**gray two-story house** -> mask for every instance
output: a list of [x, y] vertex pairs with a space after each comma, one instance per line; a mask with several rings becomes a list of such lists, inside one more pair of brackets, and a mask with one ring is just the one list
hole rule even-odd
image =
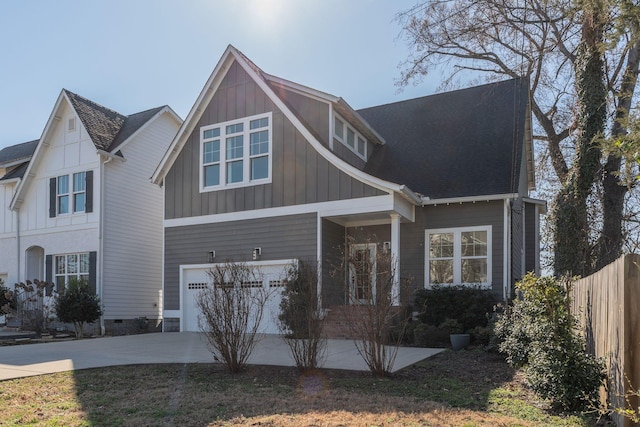
[[[435, 284], [473, 284], [492, 289], [498, 298], [510, 298], [514, 282], [527, 271], [539, 271], [539, 216], [546, 208], [545, 202], [528, 198], [535, 185], [528, 80], [516, 79], [354, 111], [343, 99], [263, 72], [233, 46], [228, 46], [151, 179], [164, 189], [164, 244], [163, 311], [165, 330], [198, 330], [198, 312], [193, 299], [207, 283], [207, 271], [218, 262], [241, 261], [261, 268], [265, 274], [263, 287], [281, 287], [282, 272], [298, 259], [320, 261], [318, 297], [324, 310], [357, 300], [350, 293], [363, 291], [336, 283], [328, 271], [341, 250], [372, 258], [379, 251], [388, 251], [399, 266], [392, 294], [396, 305], [411, 304], [411, 292], [400, 292], [400, 277], [411, 277], [413, 290]], [[278, 301], [276, 296], [263, 327], [264, 332], [277, 332], [275, 321]]]

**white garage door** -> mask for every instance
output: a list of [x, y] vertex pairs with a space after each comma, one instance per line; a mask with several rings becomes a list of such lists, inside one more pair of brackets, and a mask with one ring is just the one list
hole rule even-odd
[[[279, 334], [277, 323], [282, 292], [287, 271], [292, 264], [292, 260], [282, 260], [278, 261], [268, 261], [247, 263], [258, 271], [257, 276], [262, 279], [262, 285], [269, 294], [269, 298], [266, 303], [259, 329], [259, 333]], [[199, 311], [195, 303], [195, 299], [202, 290], [212, 285], [208, 272], [213, 265], [198, 265], [190, 266], [181, 266], [182, 274], [183, 305], [182, 312], [182, 331], [200, 331], [199, 320]]]

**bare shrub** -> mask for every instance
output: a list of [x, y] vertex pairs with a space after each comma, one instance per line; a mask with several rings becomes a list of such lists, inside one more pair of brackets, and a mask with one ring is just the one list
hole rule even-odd
[[230, 372], [237, 373], [243, 369], [259, 338], [258, 333], [264, 310], [269, 294], [264, 288], [261, 274], [258, 270], [243, 263], [227, 262], [211, 269], [208, 273], [212, 282], [212, 286], [202, 291], [196, 299], [196, 304], [200, 312], [199, 325], [207, 340], [215, 359], [224, 361]]
[[318, 302], [317, 288], [318, 284], [318, 263], [314, 261], [301, 261], [296, 265], [289, 266], [287, 281], [280, 304], [280, 313], [278, 317], [278, 326], [290, 350], [298, 369], [304, 372], [318, 368], [326, 356], [326, 340], [323, 336], [323, 324], [321, 312]]
[[46, 331], [53, 317], [52, 296], [54, 284], [44, 281], [40, 281], [35, 278], [33, 282], [29, 280], [15, 284], [15, 302], [17, 309], [15, 314], [21, 323], [22, 327], [34, 331], [38, 337]]
[[[347, 296], [347, 315], [355, 346], [373, 374], [378, 377], [390, 375], [399, 347], [402, 342], [407, 322], [404, 310], [398, 304], [400, 288], [409, 285], [409, 279], [401, 279], [396, 289], [395, 285], [398, 262], [389, 251], [379, 250], [352, 250], [355, 244], [354, 239], [350, 239], [341, 257], [341, 263], [332, 273], [334, 279], [342, 281], [345, 285], [345, 292]], [[359, 247], [370, 247], [374, 243], [370, 242]]]

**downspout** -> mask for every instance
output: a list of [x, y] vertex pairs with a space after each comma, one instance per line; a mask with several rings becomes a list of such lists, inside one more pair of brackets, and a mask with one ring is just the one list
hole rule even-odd
[[[16, 277], [16, 282], [19, 283], [20, 281], [20, 265], [21, 261], [20, 234], [20, 214], [19, 210], [15, 211], [16, 215], [16, 246], [17, 250]], [[10, 284], [6, 284], [7, 286]]]
[[[99, 241], [98, 260], [97, 289], [98, 296], [101, 302], [103, 302], [103, 293], [104, 253], [104, 198], [105, 190], [104, 192], [105, 184], [105, 165], [113, 159], [113, 156], [99, 149], [98, 153], [100, 156], [100, 191], [99, 222]], [[100, 317], [100, 323], [101, 335], [105, 335], [105, 330], [104, 313]], [[106, 157], [106, 160], [101, 160]]]
[[511, 296], [510, 288], [511, 282], [511, 254], [512, 250], [511, 245], [511, 234], [512, 230], [511, 221], [511, 198], [506, 198], [504, 201], [504, 254], [503, 276], [503, 298], [506, 302]]

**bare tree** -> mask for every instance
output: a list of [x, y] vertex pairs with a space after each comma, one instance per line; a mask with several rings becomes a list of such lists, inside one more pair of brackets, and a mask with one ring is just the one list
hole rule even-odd
[[[347, 304], [346, 315], [356, 348], [373, 374], [379, 378], [389, 375], [393, 367], [406, 325], [406, 319], [402, 307], [398, 305], [401, 283], [397, 283], [398, 262], [392, 255], [390, 251], [378, 250], [373, 238], [364, 245], [358, 245], [350, 237], [341, 257], [340, 263], [332, 273], [334, 279], [344, 284]], [[396, 328], [398, 332], [391, 334], [392, 328]]]
[[323, 334], [323, 319], [321, 309], [318, 304], [318, 263], [311, 261], [301, 261], [289, 267], [287, 282], [283, 291], [278, 319], [279, 328], [299, 370], [304, 372], [318, 368], [326, 358], [326, 338]]
[[[555, 192], [571, 178], [570, 168], [579, 169], [580, 156], [576, 151], [576, 138], [582, 134], [577, 119], [576, 61], [579, 47], [584, 38], [583, 24], [590, 19], [589, 8], [595, 4], [602, 8], [604, 21], [602, 43], [597, 44], [604, 64], [608, 124], [605, 128], [605, 134], [615, 140], [629, 132], [624, 122], [632, 108], [638, 75], [640, 6], [632, 0], [587, 0], [577, 3], [571, 0], [454, 0], [448, 1], [428, 0], [397, 16], [404, 26], [404, 33], [413, 52], [404, 64], [400, 86], [415, 82], [428, 73], [444, 66], [450, 66], [442, 87], [450, 87], [458, 81], [458, 77], [480, 76], [483, 80], [490, 81], [506, 77], [529, 77], [531, 84], [531, 105], [536, 124], [536, 148], [542, 152], [538, 163], [547, 161], [554, 173], [549, 182], [556, 183], [546, 190]], [[601, 268], [618, 257], [624, 245], [624, 201], [629, 187], [620, 184], [622, 158], [618, 153], [612, 152], [598, 160], [598, 169], [587, 195], [582, 198], [580, 209], [591, 200], [601, 205], [595, 210], [599, 218], [598, 224], [588, 224], [585, 273]]]
[[199, 325], [205, 336], [215, 359], [224, 361], [230, 372], [237, 373], [243, 369], [247, 362], [259, 339], [258, 333], [263, 316], [265, 304], [270, 296], [263, 286], [262, 276], [259, 271], [243, 263], [226, 262], [212, 268], [208, 273], [211, 280], [212, 286], [201, 291], [196, 300], [196, 304], [200, 312]]

